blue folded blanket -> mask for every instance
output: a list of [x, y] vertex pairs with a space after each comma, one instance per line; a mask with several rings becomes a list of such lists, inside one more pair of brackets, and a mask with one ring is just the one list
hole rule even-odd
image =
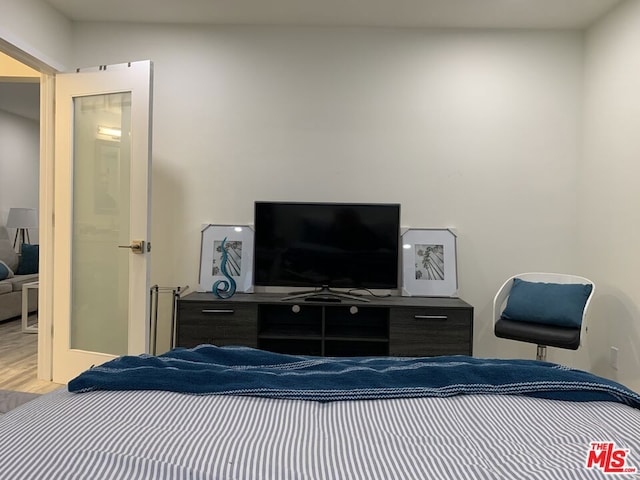
[[460, 394], [496, 394], [521, 395], [571, 401], [613, 401], [640, 408], [640, 395], [617, 383], [586, 372], [550, 363], [530, 360], [485, 359], [463, 356], [412, 358], [402, 357], [322, 357], [279, 354], [245, 347], [223, 347], [201, 345], [192, 349], [178, 348], [159, 356], [124, 356], [85, 371], [67, 384], [70, 392], [83, 392], [97, 390], [162, 390], [195, 394], [220, 394], [323, 401], [424, 397], [447, 397]]

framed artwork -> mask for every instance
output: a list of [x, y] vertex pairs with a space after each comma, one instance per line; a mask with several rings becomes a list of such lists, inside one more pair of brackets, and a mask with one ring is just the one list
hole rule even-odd
[[227, 279], [221, 271], [222, 253], [221, 245], [226, 238], [225, 247], [227, 254], [227, 271], [236, 283], [236, 292], [248, 292], [252, 291], [253, 250], [254, 232], [250, 226], [244, 225], [222, 225], [204, 224], [201, 230], [201, 260], [199, 278], [199, 290], [203, 292], [211, 292], [215, 281]]
[[403, 283], [402, 296], [430, 296], [453, 297], [457, 295], [456, 235], [449, 229], [407, 229], [402, 236], [402, 259]]

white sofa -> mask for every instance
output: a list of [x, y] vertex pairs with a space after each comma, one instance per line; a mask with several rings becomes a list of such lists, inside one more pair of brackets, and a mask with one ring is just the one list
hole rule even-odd
[[[38, 273], [33, 274], [19, 275], [15, 273], [18, 269], [19, 261], [19, 257], [14, 250], [13, 246], [9, 238], [7, 230], [4, 226], [0, 226], [0, 260], [4, 262], [14, 273], [12, 277], [0, 281], [0, 321], [20, 316], [22, 312], [22, 284], [38, 281]], [[28, 308], [29, 312], [37, 311], [37, 289], [30, 289], [29, 293]]]

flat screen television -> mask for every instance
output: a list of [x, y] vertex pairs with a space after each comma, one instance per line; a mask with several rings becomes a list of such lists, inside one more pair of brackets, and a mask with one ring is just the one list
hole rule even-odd
[[400, 230], [400, 204], [317, 203], [278, 202], [255, 202], [254, 283], [258, 286], [353, 288], [372, 289], [393, 289], [398, 287]]

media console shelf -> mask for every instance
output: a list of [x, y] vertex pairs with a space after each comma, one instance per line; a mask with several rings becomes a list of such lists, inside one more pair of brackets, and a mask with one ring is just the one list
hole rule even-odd
[[210, 293], [192, 293], [178, 299], [176, 329], [176, 346], [191, 347], [205, 343], [219, 345], [243, 345], [281, 353], [332, 356], [382, 356], [386, 355], [401, 356], [471, 355], [473, 339], [473, 307], [459, 298], [391, 297], [380, 298], [368, 297], [372, 301], [367, 303], [344, 301], [337, 303], [292, 300], [282, 301], [283, 294], [237, 294], [226, 300], [219, 299]]

